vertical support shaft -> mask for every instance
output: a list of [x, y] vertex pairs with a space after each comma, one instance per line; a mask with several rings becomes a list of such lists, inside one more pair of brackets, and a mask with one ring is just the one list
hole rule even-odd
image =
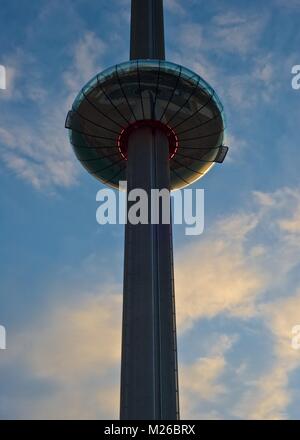
[[130, 58], [131, 60], [140, 59], [158, 59], [165, 60], [164, 26], [163, 9], [163, 0], [132, 0], [131, 7], [131, 41]]
[[174, 290], [172, 238], [171, 223], [164, 225], [160, 214], [158, 224], [151, 224], [151, 189], [170, 189], [169, 154], [168, 140], [163, 132], [146, 127], [138, 129], [132, 133], [129, 140], [127, 178], [128, 191], [138, 188], [142, 189], [147, 193], [149, 202], [148, 224], [127, 224], [125, 232], [125, 252], [122, 355], [121, 384], [121, 408], [120, 417], [124, 420], [144, 419], [149, 420], [175, 420], [179, 418], [176, 339]]
[[[171, 223], [163, 224], [161, 214], [157, 224], [151, 224], [151, 189], [170, 189], [169, 149], [167, 137], [159, 130], [145, 127], [136, 129], [130, 136], [128, 148], [127, 183], [128, 192], [135, 189], [143, 189], [148, 196], [148, 224], [132, 224], [128, 222], [125, 229], [125, 252], [123, 314], [120, 418], [124, 420], [174, 420], [179, 419], [177, 359], [174, 288], [172, 234]], [[130, 59], [165, 59], [163, 0], [132, 0], [131, 21], [131, 40]]]

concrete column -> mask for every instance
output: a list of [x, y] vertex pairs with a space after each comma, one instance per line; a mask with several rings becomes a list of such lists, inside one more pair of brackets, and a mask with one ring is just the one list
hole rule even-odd
[[[171, 224], [162, 224], [161, 214], [158, 224], [151, 224], [151, 189], [170, 188], [169, 154], [168, 139], [160, 130], [145, 127], [136, 129], [129, 138], [127, 177], [128, 191], [137, 188], [144, 189], [148, 195], [149, 206], [148, 224], [125, 225], [125, 250], [122, 351], [121, 390], [121, 404], [120, 417], [124, 420], [144, 419], [151, 420], [175, 420], [179, 418], [176, 335], [175, 316], [172, 236]], [[133, 205], [129, 202], [128, 209]]]

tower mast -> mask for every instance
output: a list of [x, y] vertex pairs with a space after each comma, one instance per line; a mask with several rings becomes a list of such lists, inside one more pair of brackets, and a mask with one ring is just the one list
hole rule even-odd
[[157, 59], [164, 60], [165, 58], [164, 23], [163, 8], [163, 0], [132, 0], [131, 5], [131, 27], [130, 50], [130, 60], [143, 59]]
[[[147, 192], [149, 203], [149, 213], [148, 224], [125, 224], [125, 249], [122, 347], [121, 386], [121, 397], [120, 418], [124, 420], [144, 419], [151, 420], [175, 420], [179, 418], [177, 358], [174, 290], [173, 253], [171, 224], [162, 224], [161, 214], [157, 224], [151, 224], [151, 189], [170, 189], [169, 144], [167, 137], [161, 130], [150, 126], [136, 128], [128, 139], [127, 185], [128, 191], [139, 188]], [[131, 60], [148, 59], [164, 60], [165, 55], [163, 8], [163, 0], [132, 0], [131, 19], [131, 39], [130, 56]], [[132, 206], [128, 202], [128, 210]]]

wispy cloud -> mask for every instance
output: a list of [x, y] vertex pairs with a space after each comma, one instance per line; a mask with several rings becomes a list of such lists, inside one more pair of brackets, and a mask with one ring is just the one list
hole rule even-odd
[[119, 392], [118, 375], [120, 366], [121, 306], [121, 296], [116, 294], [117, 288], [111, 285], [102, 287], [102, 292], [91, 293], [87, 292], [82, 294], [82, 299], [52, 304], [51, 308], [37, 320], [22, 334], [15, 334], [10, 341], [10, 348], [2, 359], [0, 366], [22, 364], [28, 375], [29, 379], [46, 385], [46, 391], [42, 386], [40, 392], [35, 396], [27, 396], [25, 405], [20, 395], [15, 399], [13, 411], [17, 418], [57, 419], [118, 418], [118, 396]]
[[281, 7], [285, 9], [289, 9], [291, 10], [298, 9], [300, 6], [300, 0], [291, 0], [288, 2], [287, 2], [283, 0], [275, 0], [276, 4]]
[[[186, 246], [176, 257], [176, 269], [175, 273], [177, 293], [178, 315], [178, 325], [183, 328], [191, 326], [194, 321], [202, 317], [212, 317], [222, 313], [228, 313], [235, 316], [250, 317], [257, 313], [257, 305], [264, 294], [286, 276], [298, 263], [296, 256], [300, 238], [297, 219], [300, 203], [298, 192], [287, 187], [272, 194], [257, 192], [252, 195], [253, 200], [250, 211], [245, 210], [216, 222], [213, 226], [207, 228], [205, 238], [196, 243]], [[266, 226], [269, 236], [266, 240]], [[254, 237], [262, 237], [261, 241]]]
[[[247, 237], [257, 226], [258, 220], [254, 214], [239, 214], [216, 223], [210, 231], [206, 233], [206, 238], [192, 245], [188, 245], [179, 254], [176, 259], [176, 267], [175, 274], [177, 294], [177, 320], [180, 328], [190, 327], [195, 321], [202, 317], [213, 317], [221, 313], [226, 313], [246, 317], [252, 316], [255, 312], [255, 302], [258, 295], [263, 293], [267, 281], [264, 273], [257, 264], [258, 258], [251, 253], [247, 247]], [[189, 279], [188, 290], [186, 287]]]
[[103, 70], [103, 68], [101, 60], [107, 49], [107, 45], [92, 32], [87, 32], [78, 40], [73, 49], [73, 61], [70, 67], [63, 75], [65, 83], [71, 93], [77, 94], [80, 89], [84, 86], [86, 82], [98, 73]]
[[[254, 199], [245, 211], [222, 220], [213, 225], [203, 241], [186, 247], [176, 261], [177, 310], [178, 322], [180, 330], [186, 331], [201, 318], [212, 318], [217, 315], [236, 317], [249, 322], [254, 318], [260, 321], [265, 328], [260, 337], [270, 341], [269, 366], [262, 369], [261, 374], [254, 379], [252, 373], [244, 374], [245, 387], [240, 399], [234, 406], [230, 416], [249, 419], [277, 419], [288, 418], [287, 409], [293, 398], [293, 391], [289, 387], [289, 378], [291, 373], [300, 366], [300, 353], [291, 348], [292, 327], [300, 322], [300, 300], [297, 280], [287, 289], [287, 280], [292, 271], [299, 266], [298, 252], [300, 240], [298, 220], [300, 203], [299, 190], [284, 188], [273, 193], [253, 193]], [[214, 383], [218, 383], [225, 367], [221, 360], [215, 370]], [[197, 398], [201, 402], [200, 392], [191, 404], [197, 405]], [[201, 416], [199, 405], [196, 413]]]
[[186, 419], [194, 419], [220, 418], [220, 414], [218, 415], [214, 412], [205, 410], [199, 413], [199, 403], [205, 407], [205, 402], [214, 402], [218, 399], [222, 399], [222, 395], [228, 392], [226, 385], [222, 380], [222, 376], [227, 366], [226, 355], [237, 340], [236, 336], [219, 335], [215, 335], [215, 345], [210, 348], [209, 353], [204, 357], [200, 357], [190, 364], [182, 365], [179, 371], [180, 377], [181, 413], [182, 417]]
[[211, 30], [211, 35], [208, 35], [207, 42], [208, 47], [222, 49], [228, 52], [237, 53], [244, 55], [257, 51], [256, 46], [266, 25], [266, 16], [260, 14], [250, 16], [249, 14], [245, 15], [231, 11], [224, 14], [217, 15], [213, 17], [212, 24], [214, 25]]
[[164, 3], [165, 6], [168, 11], [174, 14], [176, 14], [182, 16], [186, 14], [186, 10], [185, 10], [183, 2], [182, 2], [179, 0], [165, 0]]
[[262, 317], [268, 329], [273, 337], [273, 346], [271, 355], [272, 363], [271, 367], [255, 381], [252, 389], [246, 392], [238, 406], [235, 410], [237, 415], [243, 418], [254, 419], [273, 420], [288, 419], [288, 406], [293, 402], [294, 392], [289, 385], [289, 378], [291, 373], [300, 367], [300, 352], [293, 349], [291, 345], [292, 329], [296, 324], [300, 323], [300, 294], [298, 290], [294, 294], [263, 306], [261, 310]]
[[[64, 127], [65, 118], [74, 98], [82, 86], [93, 76], [101, 70], [101, 60], [106, 48], [105, 44], [91, 32], [87, 32], [74, 44], [72, 62], [68, 70], [63, 73], [59, 86], [55, 88], [55, 99], [50, 98], [46, 79], [40, 78], [37, 83], [36, 63], [31, 56], [25, 57], [31, 59], [30, 68], [23, 69], [20, 61], [14, 71], [13, 77], [18, 79], [17, 86], [11, 83], [9, 87], [17, 90], [11, 98], [18, 99], [22, 102], [30, 98], [33, 102], [31, 117], [27, 115], [26, 122], [10, 109], [6, 115], [6, 124], [0, 128], [0, 156], [6, 167], [19, 177], [33, 185], [37, 189], [47, 189], [55, 187], [68, 187], [75, 184], [78, 176], [79, 167], [71, 150], [67, 132]], [[27, 86], [20, 87], [23, 80]]]

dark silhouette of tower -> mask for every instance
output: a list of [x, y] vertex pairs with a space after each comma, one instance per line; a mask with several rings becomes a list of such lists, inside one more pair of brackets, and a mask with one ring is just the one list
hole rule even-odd
[[[151, 225], [151, 190], [174, 189], [182, 188], [203, 176], [215, 162], [223, 162], [228, 149], [223, 145], [224, 125], [222, 106], [215, 92], [200, 76], [181, 66], [165, 61], [163, 0], [132, 0], [130, 61], [110, 68], [94, 77], [79, 93], [67, 117], [66, 126], [70, 131], [70, 139], [77, 157], [89, 172], [104, 183], [117, 188], [120, 181], [127, 180], [127, 190], [142, 189], [149, 195], [149, 216], [147, 224], [125, 224], [124, 288], [122, 340], [121, 391], [120, 418], [130, 420], [138, 419], [175, 420], [179, 418], [178, 378], [176, 336], [172, 237], [171, 222], [165, 225], [160, 211], [157, 223]], [[127, 202], [129, 210], [133, 202]]]
[[[149, 224], [127, 225], [125, 233], [125, 256], [122, 353], [121, 382], [121, 419], [179, 419], [176, 334], [173, 272], [173, 260], [171, 224], [153, 224], [149, 218]], [[150, 197], [151, 189], [170, 189], [169, 148], [167, 135], [161, 129], [147, 124], [135, 129], [128, 140], [128, 156], [127, 179], [128, 191], [138, 187], [144, 189]], [[164, 60], [165, 54], [163, 12], [162, 1], [143, 1], [133, 0], [131, 20], [131, 60], [151, 59]], [[157, 120], [156, 108], [152, 105], [152, 120]], [[149, 217], [151, 210], [149, 206]]]

